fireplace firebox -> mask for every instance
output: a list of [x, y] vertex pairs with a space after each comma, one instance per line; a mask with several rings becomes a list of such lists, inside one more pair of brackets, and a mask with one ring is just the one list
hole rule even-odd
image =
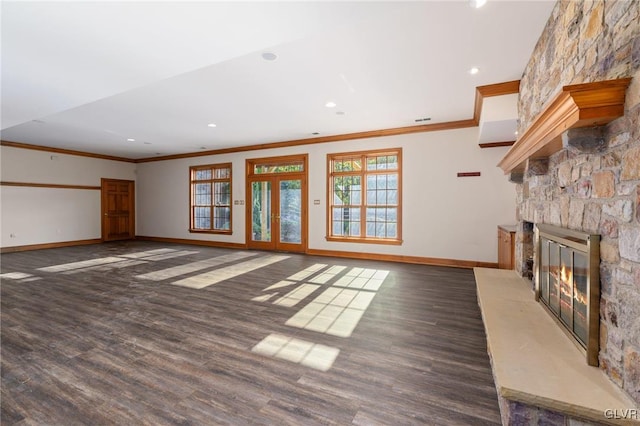
[[536, 270], [536, 297], [583, 351], [586, 356], [587, 364], [598, 366], [599, 336], [599, 300], [600, 296], [599, 281], [599, 235], [585, 233], [549, 225], [537, 224], [535, 230]]

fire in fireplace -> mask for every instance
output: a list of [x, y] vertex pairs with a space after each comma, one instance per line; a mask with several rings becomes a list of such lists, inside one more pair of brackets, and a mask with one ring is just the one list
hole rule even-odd
[[599, 236], [548, 225], [538, 224], [535, 229], [536, 269], [536, 297], [558, 321], [584, 352], [589, 365], [598, 365], [599, 338]]

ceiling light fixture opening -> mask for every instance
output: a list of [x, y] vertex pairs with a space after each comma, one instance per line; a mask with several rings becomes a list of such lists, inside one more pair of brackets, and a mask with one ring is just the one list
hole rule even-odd
[[312, 132], [312, 135], [318, 135], [321, 133], [317, 132]]
[[345, 115], [345, 112], [343, 111], [338, 111], [337, 110], [336, 115]]
[[471, 7], [476, 9], [480, 8], [486, 4], [487, 0], [470, 0], [469, 2]]
[[127, 141], [129, 142], [133, 142], [136, 140], [133, 138], [127, 138]]
[[432, 119], [429, 117], [422, 117], [424, 118], [420, 118], [413, 120], [416, 122], [422, 122], [429, 121]]
[[151, 145], [151, 142], [143, 142], [143, 144], [147, 145]]
[[275, 53], [271, 52], [266, 52], [262, 53], [262, 58], [267, 61], [275, 61], [278, 57]]
[[478, 74], [479, 72], [479, 68], [477, 67], [473, 67], [469, 70], [469, 74], [474, 75]]
[[218, 126], [214, 123], [210, 123], [206, 126], [213, 128], [217, 127]]
[[325, 106], [328, 108], [333, 108], [337, 106], [336, 102], [330, 101], [325, 104]]

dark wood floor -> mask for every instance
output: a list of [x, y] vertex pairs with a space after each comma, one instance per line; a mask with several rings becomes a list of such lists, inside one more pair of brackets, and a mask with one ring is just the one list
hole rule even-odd
[[[274, 253], [252, 252], [254, 256], [160, 281], [144, 280], [137, 275], [238, 252], [231, 250], [134, 241], [2, 255], [1, 320], [2, 379], [1, 420], [3, 425], [203, 424], [315, 424], [406, 425], [410, 424], [467, 425], [499, 424], [500, 417], [471, 270], [297, 255], [199, 290], [170, 284], [176, 280]], [[391, 271], [349, 338], [284, 325], [287, 320], [353, 267]], [[316, 263], [347, 266], [342, 272], [293, 307], [252, 300], [269, 292], [263, 289]], [[329, 371], [324, 371], [251, 351], [254, 346], [273, 333], [339, 349], [339, 353]], [[65, 270], [38, 268], [165, 248], [195, 252], [172, 258], [132, 258], [130, 262]], [[294, 287], [279, 289], [282, 296]]]

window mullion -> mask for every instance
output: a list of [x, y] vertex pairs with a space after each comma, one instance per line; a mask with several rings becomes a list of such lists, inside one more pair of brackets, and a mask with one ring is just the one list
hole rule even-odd
[[367, 200], [367, 174], [365, 170], [366, 168], [366, 158], [367, 157], [363, 156], [363, 169], [361, 175], [361, 188], [362, 193], [361, 196], [360, 219], [360, 238], [366, 238], [366, 219], [367, 209], [366, 207], [368, 203]]

